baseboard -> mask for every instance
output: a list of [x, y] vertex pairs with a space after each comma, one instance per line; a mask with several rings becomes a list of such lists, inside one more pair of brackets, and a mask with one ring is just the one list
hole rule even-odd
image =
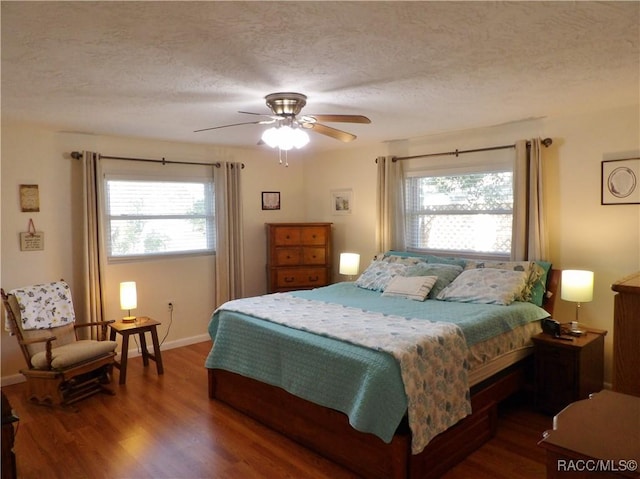
[[21, 374], [17, 373], [19, 374], [15, 374], [1, 378], [0, 385], [2, 387], [9, 386], [11, 385], [20, 383], [25, 382], [25, 377]]
[[[211, 339], [208, 333], [203, 334], [191, 337], [178, 339], [161, 344], [161, 350], [167, 350], [211, 340]], [[2, 377], [0, 380], [0, 387], [3, 387], [24, 382], [25, 378], [21, 373], [11, 375]], [[139, 356], [142, 355], [138, 348], [128, 350], [128, 358]]]
[[[212, 340], [208, 333], [186, 338], [183, 338], [161, 344], [160, 347], [161, 350], [167, 350], [190, 345], [210, 340]], [[142, 354], [138, 348], [132, 349], [130, 347], [128, 354], [129, 358], [140, 356]], [[151, 345], [147, 344], [151, 353], [153, 350]], [[137, 338], [137, 336], [132, 335], [131, 338]]]

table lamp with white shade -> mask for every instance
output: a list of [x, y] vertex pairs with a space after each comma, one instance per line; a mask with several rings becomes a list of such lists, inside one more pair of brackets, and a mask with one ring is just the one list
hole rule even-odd
[[580, 270], [563, 270], [561, 278], [561, 299], [577, 303], [575, 321], [579, 324], [579, 314], [581, 303], [592, 301], [593, 297], [594, 274], [592, 271]]
[[356, 253], [341, 253], [340, 256], [339, 273], [348, 276], [351, 281], [354, 276], [358, 275], [359, 269], [360, 255]]
[[136, 317], [131, 315], [131, 310], [137, 308], [137, 297], [136, 284], [133, 280], [128, 282], [120, 282], [120, 306], [122, 310], [128, 310], [128, 315], [122, 318], [122, 321], [129, 323], [135, 322]]

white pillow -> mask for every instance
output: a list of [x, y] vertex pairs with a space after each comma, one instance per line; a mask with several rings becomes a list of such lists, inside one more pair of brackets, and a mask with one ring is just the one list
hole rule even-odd
[[413, 300], [424, 301], [439, 277], [435, 276], [415, 276], [409, 277], [395, 276], [389, 283], [382, 294], [382, 296], [400, 297]]
[[489, 268], [465, 270], [437, 295], [437, 299], [442, 300], [473, 303], [480, 303], [508, 305], [521, 296], [529, 275], [528, 271], [517, 271]]

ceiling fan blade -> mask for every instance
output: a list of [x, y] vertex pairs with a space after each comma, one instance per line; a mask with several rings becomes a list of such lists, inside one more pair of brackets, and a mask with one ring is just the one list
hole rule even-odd
[[195, 132], [199, 132], [212, 130], [243, 125], [254, 124], [270, 124], [276, 121], [274, 120], [264, 120], [262, 121], [244, 122], [238, 123], [219, 126], [215, 127], [207, 128], [196, 130], [193, 131]]
[[344, 142], [349, 142], [354, 140], [357, 138], [356, 135], [340, 130], [318, 123], [302, 123], [303, 128], [312, 129], [314, 132], [322, 134]]
[[317, 115], [314, 114], [310, 115], [304, 115], [303, 119], [309, 117], [317, 121], [326, 122], [337, 122], [358, 123], [367, 124], [372, 123], [370, 119], [364, 116], [360, 115], [353, 115], [331, 114]]
[[244, 111], [238, 111], [238, 113], [245, 114], [268, 117], [274, 120], [283, 119], [285, 117], [272, 114], [259, 113]]

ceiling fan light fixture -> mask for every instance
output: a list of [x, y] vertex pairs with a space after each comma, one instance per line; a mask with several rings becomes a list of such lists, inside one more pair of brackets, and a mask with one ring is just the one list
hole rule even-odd
[[310, 142], [308, 133], [299, 128], [293, 128], [287, 125], [284, 126], [272, 127], [264, 131], [262, 135], [262, 141], [272, 148], [278, 148], [286, 151], [295, 147], [298, 149], [303, 147]]

